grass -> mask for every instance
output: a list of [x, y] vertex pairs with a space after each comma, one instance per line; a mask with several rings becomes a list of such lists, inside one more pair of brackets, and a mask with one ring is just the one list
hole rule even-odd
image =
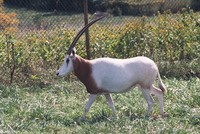
[[[28, 31], [45, 29], [46, 30], [51, 30], [55, 28], [76, 29], [74, 30], [82, 28], [84, 24], [84, 17], [83, 13], [79, 13], [59, 12], [42, 12], [31, 10], [25, 8], [21, 8], [5, 6], [3, 10], [7, 13], [12, 13], [12, 12], [16, 13], [20, 24], [18, 25], [19, 30], [24, 31]], [[98, 24], [102, 25], [106, 25], [107, 27], [114, 26], [123, 26], [126, 21], [128, 20], [132, 21], [136, 19], [141, 19], [141, 17], [135, 16], [118, 16], [112, 17], [110, 16], [105, 19], [98, 22]], [[94, 15], [93, 14], [89, 14], [89, 23], [94, 17]], [[152, 18], [151, 18], [148, 20], [152, 20]]]
[[[136, 89], [126, 93], [120, 94], [113, 94], [113, 98], [119, 118], [119, 119], [112, 118], [112, 111], [107, 105], [104, 97], [98, 97], [87, 116], [87, 120], [82, 122], [81, 118], [84, 107], [88, 98], [88, 95], [83, 85], [76, 81], [68, 82], [62, 80], [53, 82], [51, 84], [39, 86], [40, 82], [39, 80], [38, 85], [34, 85], [30, 87], [24, 87], [16, 86], [20, 84], [10, 86], [6, 86], [0, 83], [0, 133], [82, 133], [160, 133], [200, 133], [200, 93], [199, 88], [200, 82], [199, 78], [192, 78], [188, 80], [175, 79], [169, 78], [171, 79], [164, 79], [164, 82], [168, 88], [168, 93], [165, 97], [165, 108], [170, 116], [166, 118], [161, 118], [159, 115], [158, 103], [155, 104], [152, 115], [149, 119], [145, 118], [146, 103], [140, 91]], [[75, 23], [75, 27], [80, 27], [83, 23], [82, 15], [80, 14], [75, 15], [70, 19], [71, 16], [60, 13], [56, 15], [49, 13], [42, 13], [33, 11], [29, 11], [25, 9], [19, 9], [17, 14], [21, 24], [25, 23], [24, 27], [27, 27], [27, 31], [31, 27], [35, 27], [44, 21], [49, 29], [56, 23], [55, 27], [58, 26], [64, 27], [70, 26]], [[113, 17], [112, 21], [109, 21], [108, 25], [113, 24], [118, 25], [123, 24], [124, 20], [128, 19], [133, 20], [138, 18], [127, 16], [123, 16], [121, 17]], [[103, 20], [98, 23], [106, 23], [108, 20]], [[153, 17], [148, 20], [152, 20]]]
[[120, 94], [113, 94], [113, 98], [119, 118], [117, 119], [112, 118], [112, 110], [107, 105], [104, 97], [98, 97], [88, 113], [86, 121], [82, 121], [81, 118], [85, 104], [88, 98], [88, 95], [82, 84], [78, 81], [68, 82], [61, 80], [42, 88], [36, 87], [38, 86], [28, 87], [9, 86], [0, 85], [0, 133], [191, 133], [195, 134], [200, 133], [200, 95], [199, 88], [200, 82], [199, 78], [192, 78], [188, 80], [164, 79], [164, 83], [168, 88], [168, 92], [165, 96], [165, 109], [171, 115], [166, 118], [162, 118], [159, 116], [159, 110], [157, 100], [152, 115], [149, 119], [145, 118], [146, 103], [140, 91], [136, 89], [126, 93]]

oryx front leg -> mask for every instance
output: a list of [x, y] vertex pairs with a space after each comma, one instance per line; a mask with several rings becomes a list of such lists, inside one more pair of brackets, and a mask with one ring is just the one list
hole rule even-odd
[[111, 107], [114, 117], [117, 118], [117, 114], [116, 113], [114, 104], [112, 98], [110, 94], [105, 94], [106, 99], [109, 106], [110, 107]]
[[154, 101], [151, 95], [150, 94], [150, 89], [142, 89], [142, 92], [146, 100], [148, 105], [147, 109], [146, 116], [149, 117], [152, 111], [152, 106], [153, 108]]
[[86, 115], [94, 101], [97, 95], [90, 94], [88, 102], [86, 104], [83, 116], [82, 117], [83, 120], [85, 120]]

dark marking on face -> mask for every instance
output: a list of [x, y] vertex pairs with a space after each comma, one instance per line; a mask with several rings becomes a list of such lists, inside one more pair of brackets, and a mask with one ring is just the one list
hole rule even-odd
[[67, 65], [68, 65], [70, 60], [69, 59], [68, 57], [66, 60]]

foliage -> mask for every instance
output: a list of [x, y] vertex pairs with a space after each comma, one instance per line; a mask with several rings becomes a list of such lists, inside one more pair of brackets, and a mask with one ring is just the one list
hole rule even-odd
[[14, 33], [16, 32], [18, 23], [19, 23], [15, 13], [4, 13], [3, 6], [2, 7], [3, 1], [4, 0], [0, 0], [0, 29], [1, 33], [2, 31], [6, 33], [6, 34], [10, 33]]
[[0, 0], [0, 13], [4, 12], [3, 11], [3, 0]]
[[[7, 61], [3, 63], [9, 68], [10, 79], [10, 83], [12, 83], [15, 69], [15, 63], [14, 44], [9, 41], [8, 41], [11, 37], [15, 35], [17, 31], [18, 23], [19, 23], [15, 13], [5, 13], [2, 5], [4, 1], [0, 0], [0, 29], [1, 35], [0, 33], [0, 38], [3, 38], [5, 35], [5, 40], [4, 45], [5, 43], [4, 47], [2, 44], [0, 44], [2, 49], [3, 48], [4, 48], [1, 53], [0, 56], [5, 56], [8, 58], [1, 58], [0, 61], [3, 59]], [[3, 43], [4, 42], [0, 42], [1, 43]]]
[[6, 34], [11, 33], [15, 33], [17, 30], [17, 26], [19, 22], [18, 21], [15, 13], [11, 13], [7, 14], [3, 13], [0, 13], [0, 31], [2, 31]]
[[[90, 30], [90, 34], [91, 54], [93, 58], [104, 57], [127, 58], [142, 55], [152, 58], [157, 63], [162, 74], [167, 77], [178, 77], [187, 78], [193, 76], [199, 77], [200, 73], [199, 66], [200, 52], [200, 32], [199, 15], [198, 13], [194, 13], [190, 10], [184, 9], [181, 13], [173, 15], [172, 13], [159, 14], [150, 20], [146, 17], [142, 17], [138, 19], [130, 20], [132, 19], [127, 19], [124, 25], [116, 24], [109, 28], [106, 22], [95, 24]], [[42, 86], [47, 83], [52, 82], [55, 78], [55, 71], [60, 65], [66, 53], [66, 50], [75, 35], [78, 31], [78, 29], [64, 28], [61, 26], [56, 27], [52, 27], [49, 29], [41, 29], [41, 28], [31, 31], [22, 31], [24, 36], [18, 36], [11, 34], [6, 38], [5, 34], [1, 32], [0, 35], [0, 72], [2, 77], [0, 79], [4, 83], [8, 83], [12, 72], [14, 72], [14, 81], [21, 84], [26, 85], [38, 84]], [[85, 41], [83, 37], [78, 41], [77, 52], [81, 57], [86, 57], [85, 50]], [[13, 48], [11, 44], [15, 44]], [[109, 22], [112, 24], [115, 22]]]
[[64, 0], [27, 0], [29, 1], [25, 0], [4, 0], [5, 3], [8, 4], [20, 7], [25, 7], [30, 9], [39, 10], [52, 10], [50, 11], [56, 10], [63, 11], [61, 10], [69, 11], [78, 12], [82, 11], [80, 7], [82, 7], [82, 1], [76, 0], [66, 0], [68, 1]]
[[[102, 11], [108, 12], [118, 16], [119, 15], [151, 15], [155, 14], [159, 11], [164, 11], [168, 9], [171, 9], [176, 12], [180, 10], [182, 8], [188, 6], [193, 8], [197, 10], [200, 9], [198, 0], [180, 0], [182, 1], [176, 0], [172, 1], [164, 0], [150, 0], [152, 1], [146, 0], [88, 0], [88, 6], [89, 12]], [[79, 12], [83, 12], [83, 1], [77, 0], [26, 0], [4, 0], [4, 3], [15, 6], [20, 7], [24, 7], [30, 9], [48, 11], [58, 11]]]
[[[55, 71], [61, 63], [66, 53], [66, 51], [74, 36], [78, 31], [77, 27], [73, 29], [60, 26], [47, 29], [40, 28], [30, 31], [18, 29], [14, 32], [8, 29], [4, 32], [0, 32], [0, 121], [0, 133], [134, 133], [199, 133], [200, 116], [199, 84], [200, 70], [200, 28], [199, 13], [194, 13], [190, 10], [184, 9], [181, 13], [173, 15], [170, 13], [160, 14], [150, 19], [146, 16], [139, 19], [127, 19], [124, 26], [111, 21], [112, 27], [105, 22], [96, 24], [90, 29], [91, 48], [92, 58], [103, 57], [109, 57], [126, 58], [140, 55], [144, 55], [153, 59], [158, 63], [160, 71], [164, 77], [172, 76], [173, 78], [163, 80], [168, 89], [168, 93], [165, 97], [165, 109], [171, 115], [167, 118], [160, 118], [159, 115], [158, 103], [155, 104], [153, 115], [148, 119], [144, 118], [146, 103], [141, 93], [137, 90], [122, 94], [114, 94], [113, 97], [119, 118], [118, 120], [112, 118], [112, 111], [105, 103], [105, 99], [99, 96], [90, 111], [85, 122], [80, 119], [87, 99], [87, 94], [83, 85], [76, 81], [68, 82], [73, 78], [71, 75], [67, 82], [56, 78]], [[77, 49], [78, 54], [85, 57], [85, 42], [83, 37], [78, 42]], [[8, 83], [11, 70], [14, 69], [14, 84], [10, 86], [4, 86]], [[14, 25], [7, 25], [8, 28]], [[7, 18], [8, 13], [4, 13]], [[13, 16], [13, 21], [17, 18]], [[194, 78], [189, 77], [194, 76]]]
[[[10, 38], [10, 42], [13, 42], [15, 46], [14, 53], [15, 55], [16, 73], [15, 77], [20, 81], [24, 82], [25, 86], [27, 84], [31, 84], [31, 81], [36, 81], [40, 82], [40, 80], [44, 80], [43, 83], [47, 80], [53, 78], [48, 76], [55, 75], [49, 70], [53, 69], [56, 70], [57, 66], [60, 64], [64, 57], [65, 56], [66, 48], [65, 43], [70, 44], [69, 41], [70, 43], [72, 37], [69, 33], [69, 31], [57, 28], [52, 31], [52, 35], [49, 35], [48, 31], [44, 31], [42, 30], [35, 34], [32, 33], [28, 34], [17, 41], [16, 39], [12, 38]], [[7, 74], [9, 70], [5, 69], [9, 63], [8, 62], [13, 59], [10, 59], [13, 57], [7, 55], [6, 51], [8, 47], [2, 44], [0, 49], [1, 51], [0, 55], [3, 57], [0, 59], [1, 65], [3, 76], [7, 77], [9, 77], [5, 75]]]
[[198, 0], [192, 0], [192, 6], [194, 10], [200, 10], [200, 1]]
[[[129, 25], [125, 25], [126, 29], [125, 31], [124, 29], [125, 34], [121, 34], [123, 35], [120, 40], [121, 40], [117, 46], [116, 51], [119, 52], [123, 50], [125, 50], [124, 54], [131, 55], [130, 53], [135, 51], [138, 53], [132, 55], [147, 55], [153, 58], [154, 59], [158, 59], [162, 57], [165, 58], [161, 60], [173, 61], [186, 59], [190, 60], [199, 57], [198, 52], [193, 55], [188, 55], [187, 53], [191, 53], [192, 54], [191, 51], [197, 50], [199, 46], [199, 41], [198, 37], [199, 33], [199, 28], [197, 25], [197, 20], [194, 19], [193, 13], [189, 13], [185, 12], [182, 14], [177, 14], [177, 16], [174, 16], [178, 19], [171, 18], [171, 14], [159, 15], [158, 14], [158, 19], [156, 19], [154, 23], [146, 23], [146, 17], [142, 18], [141, 22], [137, 22], [136, 24], [132, 23], [126, 23]], [[127, 50], [122, 48], [124, 47], [128, 47], [129, 44], [130, 46]], [[124, 58], [127, 55], [123, 55]]]
[[199, 98], [200, 94], [199, 89], [200, 81], [197, 77], [189, 80], [165, 79], [163, 81], [167, 87], [168, 92], [164, 98], [165, 110], [169, 113], [169, 117], [165, 118], [159, 117], [159, 105], [156, 98], [152, 115], [149, 119], [145, 118], [146, 102], [140, 90], [134, 89], [129, 92], [121, 94], [113, 94], [113, 99], [115, 103], [116, 110], [119, 118], [117, 119], [112, 118], [112, 110], [108, 107], [104, 96], [98, 97], [95, 101], [87, 115], [86, 121], [81, 120], [85, 104], [88, 99], [88, 95], [83, 85], [76, 81], [72, 82], [58, 81], [42, 88], [33, 86], [31, 87], [21, 88], [15, 85], [7, 87], [0, 84], [0, 133], [81, 133], [156, 133], [189, 133], [196, 134], [200, 133], [199, 124], [200, 126], [200, 100]]

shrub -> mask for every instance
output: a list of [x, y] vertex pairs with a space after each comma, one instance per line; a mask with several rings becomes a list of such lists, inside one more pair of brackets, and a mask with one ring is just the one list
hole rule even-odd
[[[200, 72], [199, 68], [200, 50], [200, 33], [199, 14], [196, 14], [189, 10], [185, 9], [180, 13], [173, 16], [170, 12], [163, 15], [159, 14], [151, 20], [146, 17], [136, 20], [127, 20], [123, 26], [119, 25], [113, 25], [111, 28], [106, 25], [95, 24], [90, 30], [90, 34], [91, 54], [92, 58], [104, 57], [127, 58], [142, 55], [149, 57], [156, 61], [158, 64], [162, 74], [168, 77], [171, 76], [180, 77], [199, 76]], [[24, 34], [25, 36], [18, 38], [13, 35], [9, 35], [6, 39], [4, 33], [0, 33], [0, 57], [1, 76], [0, 80], [6, 82], [10, 77], [9, 73], [14, 64], [15, 70], [14, 81], [30, 85], [34, 83], [42, 85], [55, 80], [55, 71], [60, 65], [73, 38], [77, 31], [72, 29], [64, 29], [60, 27], [49, 30], [37, 30], [37, 32], [32, 31]], [[86, 57], [85, 50], [85, 41], [83, 37], [81, 37], [77, 46], [78, 54], [83, 57]], [[14, 44], [14, 49], [12, 49], [12, 44]], [[5, 45], [5, 42], [11, 45]], [[14, 53], [14, 59], [12, 58]]]
[[[5, 3], [11, 5], [17, 6], [19, 7], [23, 7], [36, 10], [44, 10], [42, 11], [48, 10], [52, 11], [56, 10], [63, 11], [63, 10], [65, 11], [78, 12], [82, 12], [83, 10], [82, 5], [83, 7], [83, 2], [78, 0], [66, 0], [68, 1], [64, 0], [4, 0]], [[89, 3], [90, 4], [91, 4], [90, 0]]]
[[192, 0], [192, 4], [191, 5], [194, 10], [200, 10], [200, 1], [198, 0]]
[[[10, 79], [10, 83], [12, 83], [13, 78], [15, 69], [15, 58], [14, 60], [15, 55], [14, 44], [8, 40], [12, 39], [10, 38], [15, 35], [18, 29], [17, 28], [19, 22], [17, 18], [15, 13], [4, 13], [3, 6], [2, 7], [3, 2], [4, 1], [0, 0], [0, 33], [1, 31], [0, 38], [4, 41], [4, 45], [1, 41], [0, 44], [2, 49], [0, 55], [0, 62], [3, 62], [2, 67], [6, 67], [4, 65], [9, 68]], [[6, 39], [3, 39], [4, 38]]]
[[17, 26], [19, 22], [17, 18], [15, 13], [4, 13], [3, 6], [3, 0], [0, 0], [0, 31], [7, 32], [6, 34], [11, 33], [15, 33], [17, 29]]
[[122, 57], [126, 58], [132, 55], [132, 56], [143, 55], [151, 57], [155, 60], [159, 61], [164, 60], [173, 62], [179, 60], [191, 60], [198, 57], [200, 53], [195, 52], [199, 46], [199, 26], [197, 26], [197, 20], [196, 20], [193, 12], [189, 11], [185, 11], [184, 13], [175, 15], [177, 19], [172, 18], [172, 14], [158, 15], [158, 16], [154, 23], [147, 23], [144, 16], [140, 21], [136, 22], [127, 22], [124, 29], [122, 31], [124, 32], [121, 37], [119, 43], [113, 49], [116, 53], [123, 52]]
[[[88, 0], [88, 4], [89, 12], [102, 11], [111, 13], [114, 15], [151, 15], [155, 14], [159, 11], [164, 11], [169, 9], [175, 12], [179, 11], [181, 8], [186, 7], [191, 7], [198, 11], [199, 7], [199, 1], [197, 0], [176, 0], [172, 1], [168, 0], [150, 0], [152, 1], [144, 0], [111, 0]], [[13, 5], [19, 7], [23, 7], [36, 10], [51, 11], [56, 11], [54, 10], [62, 11], [79, 12], [83, 12], [83, 1], [77, 0], [4, 0], [4, 3], [11, 5]]]
[[[71, 31], [60, 29], [56, 29], [51, 32], [52, 34], [53, 35], [49, 35], [49, 31], [40, 31], [39, 30], [37, 34], [30, 33], [23, 37], [19, 38], [18, 39], [13, 36], [12, 35], [9, 39], [8, 37], [8, 42], [10, 42], [14, 43], [14, 48], [13, 50], [7, 48], [7, 46], [3, 43], [7, 41], [3, 38], [3, 34], [0, 34], [0, 38], [1, 42], [0, 47], [0, 54], [2, 58], [0, 58], [1, 67], [1, 71], [2, 77], [3, 75], [2, 81], [8, 80], [10, 76], [9, 75], [10, 68], [7, 66], [12, 66], [9, 64], [13, 64], [13, 60], [15, 61], [15, 80], [19, 82], [24, 82], [24, 84], [31, 84], [31, 81], [40, 80], [45, 80], [42, 82], [52, 79], [51, 75], [54, 76], [53, 72], [49, 70], [56, 70], [56, 69], [63, 59], [65, 55], [67, 46], [65, 45], [67, 41], [68, 43], [66, 44], [70, 44], [72, 38], [71, 34], [73, 34], [73, 31]], [[15, 55], [15, 59], [11, 59], [14, 57], [8, 55], [11, 55], [11, 51], [13, 51], [14, 55]]]

